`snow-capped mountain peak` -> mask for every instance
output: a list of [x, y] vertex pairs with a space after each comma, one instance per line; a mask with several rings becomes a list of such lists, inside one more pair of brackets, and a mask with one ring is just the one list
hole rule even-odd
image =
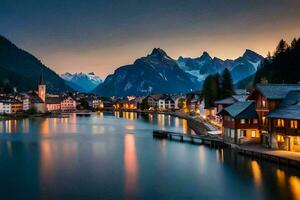
[[102, 83], [102, 81], [99, 76], [95, 75], [94, 72], [86, 73], [88, 74], [81, 72], [72, 74], [68, 72], [65, 73], [60, 76], [66, 81], [67, 85], [68, 84], [73, 88], [76, 90], [84, 92], [89, 92], [91, 91], [101, 83]]

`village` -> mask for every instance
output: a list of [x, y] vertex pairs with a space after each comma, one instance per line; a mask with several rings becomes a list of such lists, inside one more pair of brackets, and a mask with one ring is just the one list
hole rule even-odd
[[46, 88], [46, 84], [42, 73], [36, 91], [30, 91], [26, 93], [1, 94], [0, 99], [0, 112], [2, 118], [14, 116], [22, 113], [41, 114], [45, 113], [52, 114], [58, 114], [76, 112], [117, 111], [123, 111], [159, 113], [170, 113], [185, 119], [191, 119], [206, 127], [207, 132], [199, 131], [195, 133], [200, 134], [210, 134], [223, 139], [227, 143], [233, 145], [258, 144], [263, 147], [291, 152], [300, 152], [300, 130], [299, 126], [300, 116], [300, 84], [257, 84], [251, 92], [245, 90], [237, 89], [234, 91], [234, 95], [214, 102], [214, 107], [206, 107], [201, 92], [191, 92], [187, 94], [172, 95], [166, 94], [152, 94], [142, 97], [136, 97], [132, 96], [120, 98], [113, 97], [109, 98], [99, 97], [93, 94], [75, 93], [67, 93], [56, 95], [47, 93]]

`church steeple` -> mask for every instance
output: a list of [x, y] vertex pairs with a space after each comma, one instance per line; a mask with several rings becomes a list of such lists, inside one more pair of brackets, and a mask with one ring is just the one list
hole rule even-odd
[[38, 95], [43, 102], [45, 102], [46, 96], [46, 86], [43, 74], [43, 72], [41, 72], [39, 83], [38, 88]]
[[44, 79], [44, 77], [43, 72], [41, 72], [39, 81], [39, 85], [46, 85]]

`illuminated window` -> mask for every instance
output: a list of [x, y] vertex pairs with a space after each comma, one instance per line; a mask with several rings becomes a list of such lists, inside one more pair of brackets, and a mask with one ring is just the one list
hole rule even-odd
[[265, 108], [266, 106], [266, 101], [264, 100], [262, 100], [262, 107]]
[[263, 116], [262, 119], [262, 124], [265, 125], [266, 121], [266, 117]]
[[258, 120], [257, 119], [253, 119], [253, 124], [257, 124], [258, 122]]
[[256, 130], [251, 130], [251, 137], [256, 137]]
[[278, 119], [277, 122], [277, 127], [284, 127], [284, 120], [282, 119]]
[[240, 122], [241, 124], [245, 124], [245, 119], [241, 119]]
[[298, 127], [298, 121], [296, 120], [291, 120], [290, 123], [291, 128], [297, 129]]
[[277, 135], [277, 141], [280, 142], [284, 142], [284, 137], [281, 135]]

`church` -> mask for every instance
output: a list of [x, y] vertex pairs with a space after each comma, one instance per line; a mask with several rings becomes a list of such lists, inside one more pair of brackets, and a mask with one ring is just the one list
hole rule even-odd
[[31, 108], [34, 108], [37, 112], [41, 113], [45, 113], [47, 111], [46, 104], [46, 84], [44, 78], [43, 73], [41, 73], [38, 86], [37, 91], [31, 91], [27, 93], [29, 97], [30, 105], [31, 103]]

